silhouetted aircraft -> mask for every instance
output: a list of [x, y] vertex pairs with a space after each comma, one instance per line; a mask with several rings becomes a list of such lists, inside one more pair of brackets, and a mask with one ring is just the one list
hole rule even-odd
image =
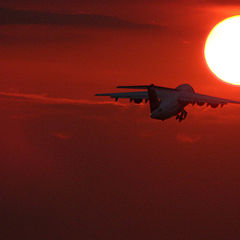
[[153, 85], [131, 86], [119, 86], [116, 88], [135, 89], [146, 89], [146, 91], [131, 92], [115, 93], [111, 93], [97, 94], [94, 96], [109, 96], [117, 101], [120, 98], [127, 98], [134, 102], [138, 104], [142, 102], [143, 100], [147, 103], [149, 99], [149, 101], [151, 116], [154, 119], [165, 120], [174, 116], [176, 116], [176, 119], [180, 122], [187, 118], [187, 113], [184, 108], [189, 104], [202, 106], [205, 104], [214, 108], [219, 107], [219, 104], [222, 108], [225, 104], [230, 103], [240, 104], [240, 101], [237, 101], [204, 95], [196, 93], [192, 87], [188, 84], [184, 84], [180, 85], [174, 89], [165, 87], [156, 86], [152, 84]]

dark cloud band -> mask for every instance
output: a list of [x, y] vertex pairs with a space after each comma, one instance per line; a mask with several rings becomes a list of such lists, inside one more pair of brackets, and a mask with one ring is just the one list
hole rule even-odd
[[91, 14], [67, 14], [61, 13], [41, 12], [35, 11], [17, 10], [2, 8], [0, 10], [0, 25], [13, 24], [20, 24], [24, 25], [29, 24], [36, 24], [57, 25], [61, 25], [82, 26], [99, 27], [122, 28], [163, 28], [157, 25], [151, 24], [140, 24], [127, 21], [116, 17], [110, 16]]

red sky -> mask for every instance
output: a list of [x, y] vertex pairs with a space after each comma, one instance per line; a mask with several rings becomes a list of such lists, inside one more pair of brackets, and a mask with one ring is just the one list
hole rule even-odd
[[239, 137], [240, 107], [228, 105], [222, 109], [210, 109], [188, 106], [189, 116], [181, 125], [174, 119], [163, 122], [150, 119], [148, 105], [135, 105], [123, 100], [118, 104], [111, 100], [94, 97], [95, 92], [112, 92], [117, 85], [148, 84], [152, 83], [173, 88], [182, 83], [190, 83], [197, 92], [240, 100], [240, 89], [222, 82], [213, 75], [206, 65], [203, 54], [205, 40], [212, 27], [225, 18], [239, 13], [240, 6], [238, 1], [142, 1], [118, 1], [114, 0], [82, 1], [45, 1], [9, 0], [1, 3], [0, 16], [0, 106], [1, 113], [0, 126], [0, 160], [1, 192], [0, 199], [2, 235], [4, 239], [175, 239], [236, 239], [240, 236], [239, 204], [240, 198], [239, 189]]

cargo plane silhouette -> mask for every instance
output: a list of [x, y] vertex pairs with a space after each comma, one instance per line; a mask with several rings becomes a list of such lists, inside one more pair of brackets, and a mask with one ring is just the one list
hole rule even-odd
[[130, 99], [130, 102], [134, 102], [138, 104], [142, 102], [143, 100], [147, 103], [149, 101], [151, 116], [154, 119], [165, 120], [175, 116], [179, 122], [183, 121], [187, 117], [187, 113], [184, 108], [189, 104], [202, 106], [205, 104], [214, 108], [218, 107], [219, 105], [222, 107], [228, 103], [240, 104], [240, 101], [237, 101], [221, 98], [211, 96], [195, 93], [194, 89], [188, 84], [182, 84], [175, 88], [170, 88], [157, 86], [153, 85], [129, 86], [119, 86], [116, 88], [133, 89], [145, 89], [145, 91], [128, 92], [116, 93], [109, 93], [97, 94], [94, 96], [109, 96], [117, 101], [120, 98], [125, 98]]

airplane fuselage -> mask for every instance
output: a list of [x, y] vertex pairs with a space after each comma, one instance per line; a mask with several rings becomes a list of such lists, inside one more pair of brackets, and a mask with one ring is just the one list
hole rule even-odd
[[188, 103], [184, 103], [179, 101], [179, 98], [183, 92], [194, 92], [193, 88], [190, 85], [186, 84], [182, 84], [175, 89], [178, 91], [169, 91], [168, 93], [161, 97], [160, 102], [159, 100], [159, 105], [155, 110], [151, 112], [151, 118], [161, 120], [165, 120], [174, 116], [180, 116], [181, 114], [181, 118], [185, 119], [187, 114], [185, 110], [184, 111], [184, 107], [188, 105]]
[[152, 112], [150, 117], [154, 119], [165, 120], [172, 117], [177, 115], [181, 112], [186, 105], [186, 104], [179, 103], [178, 98], [178, 94], [174, 93], [170, 93], [160, 100], [160, 102], [159, 107]]

